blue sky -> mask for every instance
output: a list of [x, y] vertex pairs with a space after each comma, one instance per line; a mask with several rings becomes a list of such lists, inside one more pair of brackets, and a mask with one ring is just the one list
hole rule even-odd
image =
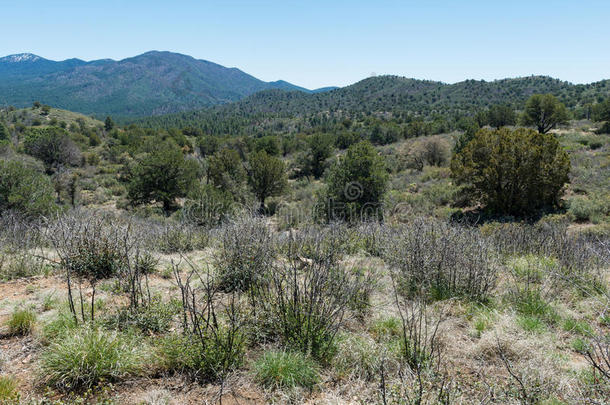
[[310, 88], [350, 84], [374, 74], [395, 74], [408, 77], [455, 82], [470, 78], [487, 80], [536, 74], [543, 74], [578, 83], [586, 83], [610, 77], [610, 1], [536, 1], [396, 1], [386, 0], [318, 1], [208, 1], [26, 0], [0, 0], [0, 55], [29, 52], [54, 60], [76, 57], [87, 60], [105, 58], [121, 59], [151, 50], [166, 50], [183, 53], [242, 70], [266, 81], [281, 79]]

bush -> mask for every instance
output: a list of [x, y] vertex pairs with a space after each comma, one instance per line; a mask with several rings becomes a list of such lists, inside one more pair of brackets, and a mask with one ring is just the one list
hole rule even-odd
[[495, 284], [496, 274], [492, 251], [489, 245], [476, 229], [463, 228], [431, 220], [418, 219], [410, 223], [392, 230], [392, 235], [386, 242], [385, 258], [394, 270], [400, 293], [409, 297], [416, 296], [423, 293], [432, 299], [444, 299], [456, 296], [463, 296], [478, 300], [484, 300]]
[[569, 180], [570, 162], [568, 155], [560, 146], [555, 136], [551, 134], [541, 134], [531, 130], [519, 129], [513, 131], [504, 128], [493, 131], [484, 129], [477, 132], [473, 139], [452, 159], [451, 166], [452, 176], [459, 185], [466, 185], [473, 200], [481, 204], [495, 214], [524, 215], [545, 207], [556, 206], [563, 186]]
[[384, 160], [369, 142], [365, 141], [349, 147], [345, 155], [332, 166], [327, 181], [327, 189], [320, 197], [318, 214], [327, 221], [335, 221], [339, 220], [353, 222], [369, 219], [378, 219], [382, 217], [382, 199], [385, 192], [389, 175], [386, 170]]
[[60, 166], [78, 166], [81, 162], [81, 153], [79, 148], [72, 140], [66, 131], [57, 127], [50, 127], [42, 129], [30, 129], [26, 134], [26, 138], [24, 142], [24, 148], [25, 152], [43, 161], [46, 165], [48, 170], [56, 169]]
[[227, 225], [220, 229], [218, 237], [220, 242], [220, 247], [216, 252], [214, 258], [214, 266], [216, 270], [216, 276], [219, 288], [225, 291], [246, 291], [260, 286], [268, 281], [268, 273], [275, 257], [273, 237], [264, 220], [254, 219], [244, 219]]
[[140, 331], [147, 334], [153, 333], [158, 334], [167, 332], [170, 329], [173, 318], [179, 311], [177, 307], [171, 303], [163, 303], [160, 298], [156, 297], [145, 305], [134, 309], [126, 308], [122, 308], [115, 316], [108, 319], [107, 324], [115, 329], [123, 330], [127, 327], [135, 327]]
[[26, 216], [33, 216], [48, 215], [57, 209], [54, 199], [54, 190], [49, 178], [22, 162], [14, 160], [2, 160], [0, 163], [0, 212], [7, 210], [14, 210]]
[[17, 335], [22, 336], [30, 334], [36, 322], [36, 314], [30, 309], [21, 309], [13, 312], [10, 318], [7, 323], [9, 330], [10, 335]]
[[242, 334], [233, 335], [224, 327], [217, 331], [215, 335], [204, 336], [203, 339], [193, 334], [173, 335], [164, 338], [160, 347], [160, 364], [162, 368], [168, 371], [182, 372], [188, 374], [192, 379], [202, 382], [215, 382], [221, 380], [226, 372], [240, 367], [243, 362], [245, 347], [245, 340]]
[[319, 380], [317, 364], [312, 360], [306, 357], [302, 353], [296, 352], [280, 352], [272, 351], [265, 353], [256, 361], [254, 366], [256, 374], [256, 378], [263, 386], [274, 388], [291, 388], [299, 386], [311, 389]]
[[344, 315], [350, 304], [357, 301], [358, 294], [370, 280], [338, 262], [343, 249], [342, 240], [333, 235], [320, 234], [313, 229], [303, 231], [287, 240], [283, 248], [286, 253], [286, 260], [273, 266], [270, 273], [270, 281], [257, 291], [256, 305], [260, 306], [274, 319], [278, 320], [275, 327], [283, 342], [288, 348], [299, 351], [320, 361], [329, 361], [335, 353], [334, 338], [344, 319]]
[[44, 380], [49, 385], [67, 391], [92, 388], [102, 381], [109, 382], [117, 381], [125, 377], [139, 373], [142, 369], [142, 356], [141, 343], [136, 344], [130, 336], [99, 329], [92, 326], [86, 326], [63, 336], [49, 346], [43, 353], [41, 359], [41, 369]]
[[184, 219], [197, 225], [209, 227], [218, 225], [224, 221], [233, 214], [236, 208], [232, 196], [229, 192], [223, 191], [211, 185], [200, 183], [189, 192], [182, 211]]

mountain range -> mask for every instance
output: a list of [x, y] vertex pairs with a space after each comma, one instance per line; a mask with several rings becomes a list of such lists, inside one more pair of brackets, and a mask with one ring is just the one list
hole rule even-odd
[[152, 51], [138, 56], [117, 61], [109, 59], [96, 60], [87, 62], [79, 59], [70, 59], [62, 61], [53, 61], [28, 53], [12, 55], [0, 58], [0, 105], [13, 105], [17, 107], [25, 107], [36, 101], [56, 107], [93, 115], [139, 116], [156, 115], [200, 108], [236, 101], [259, 91], [273, 89], [311, 93], [333, 89], [309, 90], [281, 80], [270, 82], [260, 80], [236, 68], [228, 68], [215, 63], [176, 53]]
[[29, 106], [33, 101], [102, 118], [108, 115], [130, 121], [139, 117], [162, 116], [165, 122], [197, 122], [203, 115], [210, 117], [260, 114], [301, 115], [328, 111], [369, 112], [397, 112], [428, 116], [439, 113], [457, 115], [470, 114], [493, 104], [507, 104], [519, 110], [527, 98], [535, 93], [550, 93], [555, 95], [570, 108], [598, 102], [610, 96], [610, 80], [605, 80], [589, 84], [574, 84], [545, 76], [532, 76], [491, 81], [467, 80], [452, 84], [435, 81], [411, 79], [397, 76], [382, 76], [372, 77], [342, 88], [329, 87], [315, 90], [306, 89], [281, 80], [266, 83], [236, 68], [229, 68], [207, 61], [176, 53], [153, 51], [118, 61], [105, 59], [87, 62], [79, 59], [53, 61], [28, 53], [0, 57], [0, 105]]

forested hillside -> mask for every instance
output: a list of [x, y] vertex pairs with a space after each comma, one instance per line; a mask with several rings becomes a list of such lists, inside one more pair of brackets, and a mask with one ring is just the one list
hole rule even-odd
[[365, 79], [353, 85], [321, 93], [311, 94], [273, 90], [258, 92], [238, 102], [207, 109], [147, 118], [135, 121], [141, 125], [154, 128], [193, 127], [217, 133], [225, 133], [249, 126], [253, 128], [268, 125], [271, 120], [281, 118], [294, 118], [318, 121], [329, 117], [344, 118], [366, 115], [379, 115], [387, 117], [410, 119], [417, 118], [430, 120], [440, 118], [450, 121], [462, 116], [472, 116], [491, 105], [504, 104], [518, 111], [532, 94], [553, 94], [571, 110], [575, 118], [590, 118], [592, 105], [602, 100], [610, 94], [610, 81], [606, 80], [586, 85], [577, 85], [544, 76], [535, 76], [489, 82], [470, 80], [454, 84], [418, 80], [395, 76], [381, 76]]

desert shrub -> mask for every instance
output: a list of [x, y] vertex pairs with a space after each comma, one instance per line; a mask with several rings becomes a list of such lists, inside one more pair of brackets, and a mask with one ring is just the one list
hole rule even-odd
[[35, 217], [41, 215], [48, 215], [56, 210], [53, 187], [49, 178], [23, 162], [15, 160], [3, 160], [0, 163], [0, 213], [7, 210], [13, 210], [27, 216]]
[[242, 335], [232, 334], [222, 326], [211, 336], [206, 336], [203, 341], [195, 334], [174, 334], [163, 338], [160, 347], [160, 366], [167, 371], [184, 373], [194, 380], [203, 382], [216, 381], [223, 379], [226, 372], [238, 368], [243, 362], [245, 343]]
[[480, 203], [493, 213], [501, 214], [524, 215], [545, 207], [552, 207], [557, 204], [563, 186], [569, 180], [570, 162], [568, 155], [560, 146], [554, 134], [541, 134], [531, 130], [523, 129], [511, 130], [503, 128], [495, 131], [480, 130], [461, 152], [453, 156], [451, 164], [452, 175], [458, 185], [467, 185], [472, 199]]
[[132, 337], [120, 333], [103, 330], [90, 326], [85, 326], [61, 337], [52, 343], [41, 355], [41, 367], [42, 375], [47, 385], [63, 390], [68, 391], [92, 388], [102, 381], [111, 382], [139, 373], [142, 369], [142, 354], [141, 343], [134, 342]]
[[150, 297], [147, 280], [150, 264], [143, 263], [150, 259], [149, 254], [142, 249], [144, 232], [136, 232], [139, 224], [129, 219], [125, 219], [109, 214], [90, 215], [90, 212], [77, 210], [58, 218], [49, 224], [47, 233], [60, 258], [61, 264], [65, 271], [70, 309], [75, 319], [78, 319], [73, 292], [73, 284], [77, 283], [79, 287], [80, 315], [83, 321], [87, 319], [81, 287], [82, 281], [87, 281], [92, 289], [90, 311], [90, 319], [94, 318], [96, 286], [99, 281], [117, 277], [120, 289], [128, 293], [130, 306], [133, 310], [141, 305], [146, 305]]
[[448, 162], [450, 154], [450, 148], [447, 142], [440, 138], [436, 137], [433, 137], [428, 139], [419, 141], [414, 144], [410, 150], [408, 156], [408, 160], [411, 166], [421, 171], [425, 165], [436, 166], [440, 167], [446, 165]]
[[425, 369], [439, 366], [441, 359], [441, 348], [438, 335], [438, 331], [442, 318], [439, 316], [435, 322], [432, 318], [431, 313], [427, 305], [425, 297], [417, 297], [412, 300], [401, 298], [399, 292], [395, 291], [395, 305], [399, 312], [402, 326], [402, 332], [400, 336], [400, 353], [404, 359], [414, 372], [420, 373]]
[[418, 219], [406, 225], [395, 228], [386, 244], [384, 256], [393, 269], [400, 293], [406, 296], [416, 296], [423, 293], [432, 299], [443, 299], [455, 296], [464, 296], [479, 300], [485, 299], [496, 281], [496, 270], [492, 251], [489, 245], [476, 229], [465, 228], [431, 220]]
[[247, 291], [266, 282], [269, 269], [275, 257], [275, 249], [271, 232], [263, 220], [256, 218], [245, 218], [226, 225], [218, 230], [218, 239], [220, 243], [220, 247], [215, 254], [214, 263], [219, 287], [224, 291]]
[[606, 200], [602, 198], [592, 198], [576, 197], [569, 200], [569, 209], [568, 211], [576, 221], [586, 221], [590, 220], [596, 222], [598, 222], [606, 216], [610, 215], [610, 203]]
[[328, 240], [325, 235], [314, 232], [304, 232], [290, 236], [284, 243], [283, 249], [287, 258], [279, 263], [275, 263], [270, 272], [270, 281], [258, 290], [258, 304], [277, 320], [277, 331], [283, 343], [289, 348], [310, 355], [317, 360], [328, 361], [335, 353], [334, 338], [343, 322], [344, 314], [366, 281], [347, 267], [338, 263], [342, 247], [333, 239]]
[[274, 388], [291, 388], [299, 386], [311, 389], [319, 380], [319, 368], [315, 362], [299, 352], [269, 351], [263, 354], [254, 364], [256, 378], [263, 386]]
[[182, 295], [182, 334], [174, 336], [170, 344], [165, 346], [164, 356], [166, 360], [165, 364], [167, 369], [187, 372], [191, 377], [199, 381], [218, 381], [222, 383], [229, 372], [237, 368], [242, 364], [246, 344], [243, 330], [244, 322], [243, 315], [236, 292], [227, 295], [221, 302], [217, 297], [219, 290], [208, 268], [203, 272], [198, 269], [191, 262], [187, 261], [190, 271], [183, 277], [175, 264], [173, 269], [175, 278]]
[[189, 192], [186, 200], [182, 209], [183, 217], [185, 220], [193, 223], [199, 226], [204, 226], [208, 227], [215, 226], [223, 222], [235, 212], [236, 206], [230, 193], [217, 188], [211, 185], [200, 183]]
[[548, 280], [554, 287], [563, 286], [577, 289], [580, 293], [601, 292], [605, 290], [602, 280], [603, 256], [596, 253], [602, 251], [601, 247], [605, 242], [606, 238], [592, 237], [568, 232], [568, 224], [564, 222], [550, 220], [552, 221], [541, 221], [534, 225], [513, 223], [501, 224], [487, 224], [481, 228], [482, 234], [491, 241], [491, 242], [501, 254], [509, 257], [533, 255], [546, 261], [550, 260], [556, 261], [556, 265], [547, 275], [551, 278]]
[[[208, 245], [208, 234], [206, 230], [202, 228], [195, 227], [188, 223], [181, 223], [169, 221], [161, 224], [148, 224], [149, 227], [154, 227], [154, 231], [150, 232], [151, 239], [149, 244], [149, 248], [166, 254], [190, 252], [191, 251], [204, 248]], [[147, 226], [145, 223], [141, 225]]]
[[36, 314], [30, 309], [16, 309], [11, 315], [7, 323], [8, 328], [11, 335], [17, 335], [21, 336], [30, 334], [34, 327], [36, 322]]
[[[49, 235], [60, 257], [62, 266], [66, 272], [66, 278], [68, 285], [68, 294], [71, 311], [76, 318], [77, 314], [72, 293], [72, 282], [74, 278], [79, 282], [86, 280], [92, 288], [91, 307], [91, 319], [94, 319], [95, 299], [95, 288], [98, 281], [114, 277], [124, 271], [128, 264], [129, 240], [126, 241], [123, 226], [111, 226], [112, 218], [101, 216], [83, 217], [81, 213], [75, 213], [75, 215], [64, 216], [51, 225]], [[85, 321], [85, 315], [83, 297], [80, 293], [80, 309], [82, 320]]]
[[17, 388], [17, 384], [15, 380], [11, 377], [7, 376], [0, 376], [0, 403], [8, 405], [18, 405], [20, 402], [20, 395]]
[[398, 352], [393, 352], [391, 347], [384, 342], [380, 343], [373, 340], [369, 337], [350, 333], [340, 334], [337, 338], [337, 354], [333, 359], [332, 363], [333, 369], [337, 376], [341, 378], [356, 378], [368, 381], [372, 381], [377, 379], [381, 373], [381, 369], [384, 368], [383, 372], [389, 373], [397, 370], [400, 361]]

